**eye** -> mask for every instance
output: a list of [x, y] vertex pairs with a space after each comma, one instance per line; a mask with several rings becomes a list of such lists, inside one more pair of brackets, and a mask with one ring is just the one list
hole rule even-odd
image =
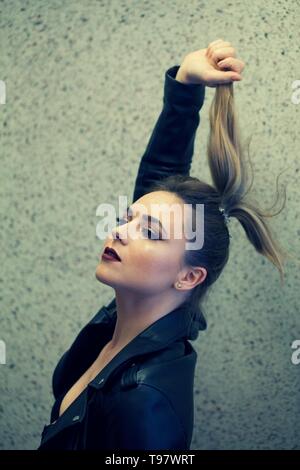
[[120, 225], [120, 222], [123, 221], [128, 222], [123, 218], [116, 217], [117, 226], [118, 225]]
[[155, 237], [151, 239], [155, 240], [157, 239], [157, 238], [155, 233], [150, 230], [146, 228], [143, 228], [143, 233], [147, 233], [147, 237], [149, 235], [150, 240], [151, 238], [151, 235]]
[[[151, 240], [151, 234], [154, 237], [153, 240], [161, 240], [161, 239], [160, 235], [158, 238], [156, 233], [147, 228], [143, 228], [143, 233], [147, 232], [146, 233], [148, 238], [149, 237]], [[117, 225], [121, 225], [121, 222], [127, 223], [129, 221], [124, 218], [122, 218], [116, 217], [116, 219]]]

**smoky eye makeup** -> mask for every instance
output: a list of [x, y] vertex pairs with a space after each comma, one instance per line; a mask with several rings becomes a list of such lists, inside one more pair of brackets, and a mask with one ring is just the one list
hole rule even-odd
[[[155, 240], [162, 240], [162, 237], [161, 230], [157, 231], [158, 230], [153, 230], [152, 225], [149, 228], [149, 224], [148, 226], [142, 228], [143, 233], [146, 233], [148, 239], [149, 238]], [[127, 223], [129, 218], [132, 218], [132, 212], [127, 209], [127, 218], [123, 216], [124, 217], [118, 218], [120, 217], [116, 217], [116, 221], [118, 225], [122, 225], [123, 223]], [[148, 215], [143, 215], [143, 218], [146, 222], [148, 217], [148, 224], [152, 222], [150, 217], [146, 216]]]
[[[158, 228], [159, 226], [159, 234], [161, 238], [163, 234], [167, 237], [167, 234], [160, 220], [153, 216], [147, 214], [143, 214], [142, 217], [145, 220], [149, 222], [147, 223], [151, 223], [151, 227], [152, 225], [156, 225]], [[131, 206], [128, 206], [126, 209], [126, 214], [130, 216], [133, 215], [134, 215]]]

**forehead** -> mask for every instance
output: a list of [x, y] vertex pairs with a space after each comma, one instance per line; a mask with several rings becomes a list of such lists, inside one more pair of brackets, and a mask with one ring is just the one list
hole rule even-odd
[[161, 205], [162, 210], [166, 211], [166, 212], [170, 210], [172, 204], [183, 205], [183, 201], [179, 197], [172, 193], [165, 191], [157, 191], [146, 194], [131, 205], [134, 206], [139, 204], [143, 204], [147, 209], [155, 209], [155, 205]]
[[170, 239], [178, 238], [183, 239], [185, 238], [183, 233], [184, 231], [185, 222], [189, 219], [190, 210], [178, 196], [172, 193], [165, 191], [156, 191], [147, 194], [131, 204], [132, 211], [137, 211], [140, 215], [145, 213], [149, 216], [152, 216], [160, 220], [163, 226], [165, 231]]

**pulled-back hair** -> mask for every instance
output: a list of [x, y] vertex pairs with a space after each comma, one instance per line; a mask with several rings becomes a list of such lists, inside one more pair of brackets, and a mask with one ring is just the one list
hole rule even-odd
[[[249, 193], [253, 183], [253, 171], [251, 184], [249, 184], [247, 168], [241, 144], [234, 102], [233, 83], [216, 86], [215, 94], [209, 111], [210, 127], [207, 148], [207, 155], [213, 186], [202, 181], [195, 177], [180, 174], [172, 175], [152, 185], [150, 191], [162, 190], [176, 194], [183, 202], [192, 206], [194, 214], [197, 204], [204, 204], [204, 243], [200, 250], [185, 250], [184, 263], [188, 265], [206, 267], [207, 275], [204, 281], [193, 288], [187, 302], [192, 316], [189, 338], [193, 340], [197, 338], [199, 329], [206, 329], [206, 322], [202, 309], [202, 304], [210, 286], [217, 280], [225, 266], [229, 257], [230, 236], [226, 220], [219, 208], [223, 208], [229, 217], [236, 217], [242, 225], [247, 237], [257, 252], [264, 256], [275, 265], [280, 274], [280, 280], [282, 286], [284, 275], [284, 261], [291, 255], [281, 247], [272, 234], [266, 219], [278, 214], [284, 209], [286, 200], [286, 191], [284, 191], [284, 201], [280, 209], [276, 212], [263, 211], [254, 200], [250, 200]], [[277, 203], [279, 195], [278, 186], [278, 174], [276, 182], [276, 200], [271, 209]]]

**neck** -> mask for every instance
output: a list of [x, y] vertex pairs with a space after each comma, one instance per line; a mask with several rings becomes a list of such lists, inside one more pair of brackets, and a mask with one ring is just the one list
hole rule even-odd
[[143, 296], [133, 293], [116, 290], [117, 319], [113, 335], [108, 345], [109, 350], [120, 350], [136, 336], [150, 325], [176, 308], [183, 302], [182, 296], [178, 296], [162, 295], [161, 291], [158, 295], [152, 294], [148, 296]]

